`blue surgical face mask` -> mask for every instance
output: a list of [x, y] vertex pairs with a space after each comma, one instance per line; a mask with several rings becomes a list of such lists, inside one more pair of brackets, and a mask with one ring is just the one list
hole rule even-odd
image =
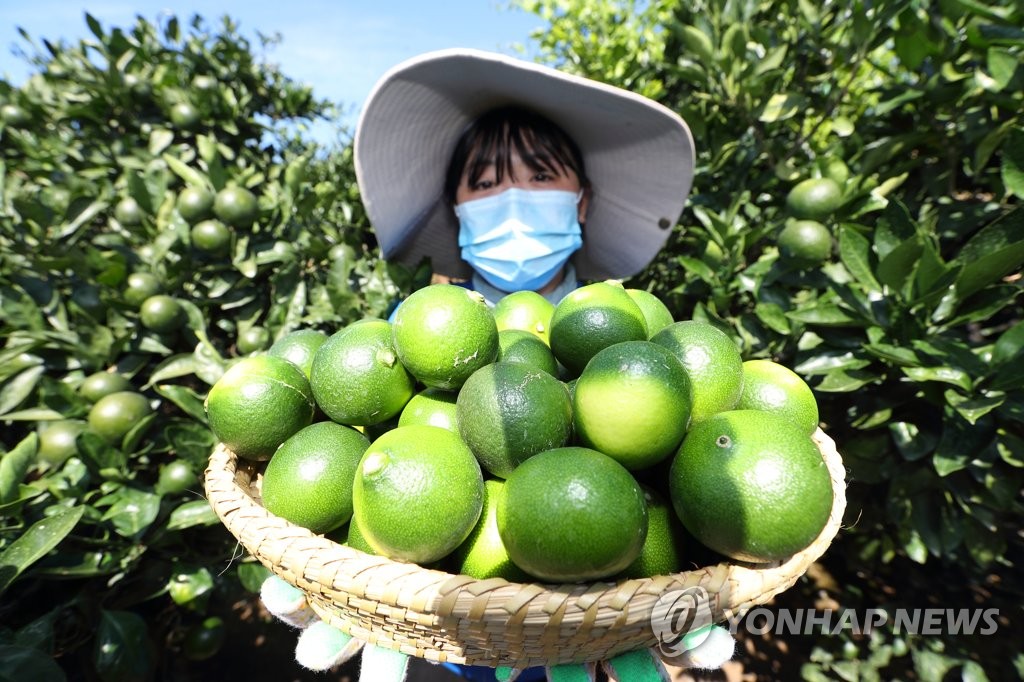
[[503, 291], [536, 290], [548, 283], [582, 244], [581, 229], [578, 218], [578, 204], [582, 196], [582, 190], [578, 193], [556, 190], [527, 190], [511, 188], [494, 195], [461, 203], [454, 208], [460, 222], [459, 241], [462, 257], [491, 285]]

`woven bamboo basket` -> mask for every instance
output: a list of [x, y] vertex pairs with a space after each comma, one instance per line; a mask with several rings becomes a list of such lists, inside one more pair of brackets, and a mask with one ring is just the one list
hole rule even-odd
[[833, 482], [834, 500], [829, 522], [810, 546], [787, 560], [770, 564], [721, 563], [670, 575], [624, 581], [561, 585], [512, 583], [501, 579], [478, 580], [368, 555], [315, 534], [268, 512], [260, 505], [258, 469], [219, 445], [212, 454], [204, 477], [207, 497], [215, 512], [245, 550], [287, 582], [303, 590], [312, 609], [323, 620], [362, 641], [436, 662], [480, 665], [522, 667], [607, 660], [619, 654], [659, 645], [650, 621], [659, 598], [674, 590], [704, 588], [713, 620], [719, 622], [765, 602], [790, 587], [824, 553], [839, 530], [845, 507], [845, 468], [832, 440], [819, 429], [813, 436], [828, 467]]

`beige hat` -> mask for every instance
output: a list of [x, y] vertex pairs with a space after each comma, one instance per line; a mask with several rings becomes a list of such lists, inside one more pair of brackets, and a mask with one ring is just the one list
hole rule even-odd
[[472, 271], [460, 257], [457, 220], [443, 193], [445, 173], [457, 139], [477, 116], [495, 107], [514, 103], [542, 114], [564, 129], [579, 146], [593, 190], [587, 213], [583, 247], [573, 256], [578, 277], [589, 280], [629, 277], [644, 269], [662, 248], [681, 213], [692, 183], [695, 158], [692, 136], [685, 122], [671, 110], [635, 93], [500, 54], [468, 49], [449, 49], [423, 54], [393, 67], [376, 83], [358, 120], [354, 143], [355, 167], [361, 195], [384, 257], [415, 266], [424, 256], [431, 258], [434, 271], [451, 277], [468, 277]]

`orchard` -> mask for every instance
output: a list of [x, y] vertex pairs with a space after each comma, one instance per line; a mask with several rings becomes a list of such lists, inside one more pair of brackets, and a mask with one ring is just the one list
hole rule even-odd
[[[881, 629], [779, 636], [739, 628], [735, 668], [757, 680], [1024, 679], [1021, 618], [1024, 502], [1024, 211], [1024, 13], [1009, 2], [840, 3], [517, 0], [546, 23], [532, 38], [541, 62], [645, 94], [681, 114], [693, 131], [698, 162], [693, 191], [663, 253], [625, 286], [666, 304], [666, 318], [714, 326], [735, 344], [744, 363], [771, 360], [790, 369], [812, 390], [821, 427], [836, 441], [848, 474], [844, 527], [820, 562], [770, 606], [797, 609], [998, 609], [995, 633], [917, 635]], [[364, 318], [387, 319], [395, 303], [432, 282], [428, 261], [413, 270], [381, 260], [356, 187], [350, 131], [338, 126], [337, 142], [323, 147], [304, 136], [308, 123], [339, 120], [335, 107], [261, 58], [275, 39], [254, 45], [231, 20], [168, 19], [112, 28], [84, 15], [91, 37], [71, 45], [54, 36], [22, 36], [33, 73], [25, 82], [0, 85], [0, 678], [133, 680], [303, 674], [290, 656], [296, 635], [261, 610], [257, 592], [268, 570], [242, 552], [203, 496], [203, 472], [217, 443], [205, 403], [213, 385], [244, 358], [274, 358], [307, 378], [331, 335]], [[497, 331], [510, 320], [496, 308]]]

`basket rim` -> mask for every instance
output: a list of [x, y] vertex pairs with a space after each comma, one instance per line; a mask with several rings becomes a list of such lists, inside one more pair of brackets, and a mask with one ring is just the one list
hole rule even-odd
[[[647, 629], [646, 647], [658, 645], [650, 624], [660, 598], [674, 590], [704, 589], [715, 623], [734, 617], [788, 589], [827, 549], [839, 531], [846, 508], [845, 467], [832, 439], [819, 428], [812, 436], [830, 473], [834, 503], [825, 527], [808, 547], [786, 560], [769, 564], [721, 563], [663, 576], [575, 584], [515, 583], [499, 578], [481, 580], [368, 554], [316, 534], [268, 512], [259, 503], [253, 480], [256, 469], [219, 443], [211, 454], [204, 481], [208, 501], [221, 521], [247, 551], [274, 573], [305, 592], [311, 608], [324, 620], [363, 641], [435, 661], [491, 665], [531, 665], [576, 661], [571, 642], [584, 646], [584, 638], [599, 633], [609, 639], [608, 654], [617, 650], [616, 631], [629, 632], [627, 650], [639, 648], [640, 630]], [[487, 641], [504, 627], [522, 648], [530, 648], [530, 638], [541, 631], [549, 640], [543, 650], [497, 651], [474, 647], [477, 636]], [[424, 637], [405, 636], [404, 627], [420, 632]]]

